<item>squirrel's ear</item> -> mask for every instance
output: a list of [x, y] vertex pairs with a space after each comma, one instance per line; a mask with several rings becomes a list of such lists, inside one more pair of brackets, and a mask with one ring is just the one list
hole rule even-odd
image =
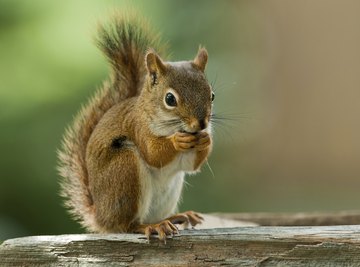
[[146, 54], [145, 58], [146, 66], [148, 71], [151, 78], [151, 84], [153, 85], [157, 83], [157, 79], [159, 75], [164, 75], [166, 72], [166, 67], [161, 58], [152, 50], [151, 50]]
[[207, 50], [203, 47], [200, 47], [198, 52], [193, 62], [203, 73], [205, 70], [205, 69], [207, 62], [208, 58], [208, 54]]

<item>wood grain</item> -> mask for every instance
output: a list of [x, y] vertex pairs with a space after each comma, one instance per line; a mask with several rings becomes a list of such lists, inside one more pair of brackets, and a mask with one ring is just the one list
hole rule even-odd
[[235, 266], [340, 266], [360, 266], [360, 226], [356, 225], [352, 226], [346, 226], [266, 227], [247, 227], [225, 228], [181, 231], [181, 235], [168, 240], [166, 244], [154, 239], [149, 244], [142, 235], [128, 234], [114, 234], [108, 235], [92, 234], [48, 236], [33, 236], [7, 240], [0, 247], [0, 266], [220, 266], [224, 265]]

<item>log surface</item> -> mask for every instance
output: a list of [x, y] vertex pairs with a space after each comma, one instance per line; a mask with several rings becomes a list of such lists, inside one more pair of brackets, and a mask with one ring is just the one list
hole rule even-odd
[[168, 240], [166, 244], [154, 239], [149, 243], [142, 235], [130, 234], [117, 234], [105, 235], [95, 234], [44, 236], [32, 236], [7, 240], [0, 247], [0, 266], [224, 266], [295, 266], [360, 266], [360, 226], [356, 225], [352, 226], [345, 226], [276, 227], [270, 226], [226, 228], [181, 231], [181, 235]]
[[286, 213], [269, 213], [265, 212], [261, 213], [215, 213], [211, 214], [215, 217], [219, 217], [223, 219], [229, 219], [243, 222], [244, 223], [249, 222], [264, 226], [318, 226], [341, 225], [356, 225], [360, 224], [360, 211], [339, 211], [337, 212], [308, 212]]

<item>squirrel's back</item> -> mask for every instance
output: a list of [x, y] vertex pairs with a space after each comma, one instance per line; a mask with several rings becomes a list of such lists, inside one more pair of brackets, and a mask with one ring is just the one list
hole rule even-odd
[[103, 52], [112, 66], [112, 71], [109, 81], [104, 82], [103, 86], [88, 103], [84, 106], [76, 117], [73, 123], [67, 130], [63, 139], [62, 147], [58, 154], [60, 163], [58, 168], [59, 172], [62, 177], [61, 184], [61, 194], [65, 199], [65, 204], [69, 207], [72, 214], [81, 222], [84, 227], [89, 228], [93, 223], [93, 201], [92, 196], [88, 188], [88, 177], [85, 159], [87, 144], [94, 129], [102, 117], [111, 107], [127, 98], [138, 95], [144, 81], [146, 70], [144, 59], [146, 52], [149, 48], [153, 48], [160, 53], [164, 51], [164, 47], [160, 46], [159, 35], [153, 34], [149, 29], [146, 23], [136, 18], [136, 16], [124, 16], [117, 14], [112, 17], [109, 23], [100, 25], [98, 31], [96, 42], [98, 46]]

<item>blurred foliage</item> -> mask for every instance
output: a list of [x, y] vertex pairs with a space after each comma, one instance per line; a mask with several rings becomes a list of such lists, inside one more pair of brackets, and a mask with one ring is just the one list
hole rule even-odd
[[[92, 39], [97, 21], [106, 19], [108, 13], [116, 7], [122, 10], [139, 9], [163, 35], [163, 39], [168, 40], [173, 60], [189, 59], [195, 55], [199, 44], [206, 45], [210, 55], [207, 74], [216, 92], [215, 111], [226, 118], [224, 122], [215, 126], [215, 148], [208, 166], [203, 166], [203, 172], [195, 177], [188, 177], [180, 210], [192, 209], [205, 212], [218, 211], [303, 210], [326, 209], [333, 195], [331, 190], [323, 193], [323, 198], [318, 197], [318, 191], [324, 189], [324, 184], [318, 180], [304, 186], [298, 179], [286, 180], [286, 171], [278, 182], [270, 178], [271, 164], [266, 165], [268, 157], [254, 148], [259, 142], [259, 136], [267, 136], [268, 126], [273, 120], [263, 111], [274, 105], [274, 95], [267, 91], [268, 73], [274, 56], [268, 48], [274, 46], [274, 37], [268, 34], [270, 26], [263, 21], [263, 14], [267, 7], [261, 7], [258, 1], [218, 1], [212, 0], [190, 1], [161, 0], [149, 1], [91, 1], [0, 0], [0, 240], [23, 235], [77, 233], [82, 231], [66, 212], [58, 193], [58, 183], [56, 151], [59, 147], [64, 130], [86, 99], [93, 94], [107, 76], [108, 68], [104, 58], [94, 45]], [[332, 201], [331, 209], [340, 209], [347, 203], [353, 203], [357, 198], [352, 195], [344, 202]]]
[[[220, 69], [226, 64], [237, 65], [237, 62], [221, 62], [221, 58], [234, 49], [236, 35], [228, 36], [223, 29], [231, 28], [238, 16], [231, 2], [203, 1], [151, 1], [127, 1], [60, 1], [1, 1], [0, 3], [0, 134], [0, 170], [1, 174], [0, 187], [0, 239], [23, 235], [38, 234], [56, 234], [81, 231], [76, 223], [72, 221], [66, 213], [58, 193], [56, 166], [57, 162], [56, 154], [64, 129], [70, 122], [80, 107], [107, 76], [107, 65], [103, 57], [92, 42], [96, 22], [105, 18], [112, 9], [139, 9], [150, 19], [156, 28], [162, 31], [164, 40], [169, 40], [173, 59], [193, 58], [199, 44], [205, 44], [210, 52], [209, 79], [213, 81], [217, 75], [230, 75]], [[217, 194], [215, 184], [211, 190], [203, 188], [212, 175], [206, 167], [202, 176], [191, 178], [189, 183], [194, 185], [195, 191], [189, 186], [186, 190], [182, 207], [206, 211], [225, 210], [237, 210], [236, 205], [227, 205], [226, 200], [221, 202], [221, 194]], [[231, 12], [228, 20], [218, 23], [226, 12]], [[241, 28], [245, 31], [249, 31], [249, 26], [244, 24]], [[218, 102], [223, 101], [219, 91]], [[229, 86], [236, 81], [230, 78]]]

